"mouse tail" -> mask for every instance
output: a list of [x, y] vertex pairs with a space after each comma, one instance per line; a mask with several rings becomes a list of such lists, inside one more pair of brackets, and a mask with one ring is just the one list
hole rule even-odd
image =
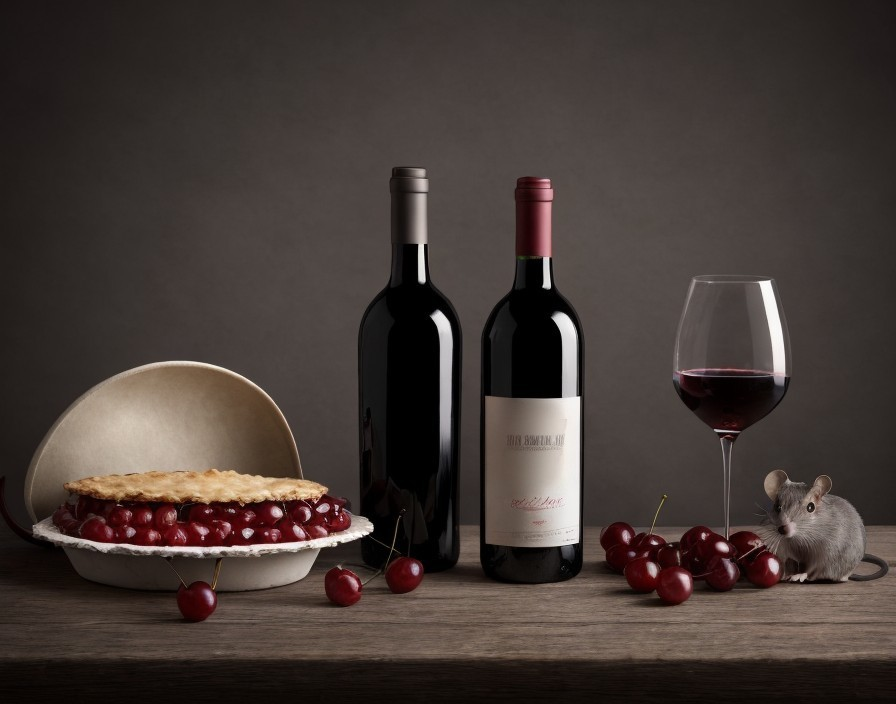
[[873, 573], [869, 574], [854, 574], [849, 577], [849, 580], [854, 581], [867, 581], [877, 579], [886, 575], [889, 570], [889, 566], [887, 562], [877, 556], [869, 554], [865, 554], [861, 561], [877, 565], [880, 569]]

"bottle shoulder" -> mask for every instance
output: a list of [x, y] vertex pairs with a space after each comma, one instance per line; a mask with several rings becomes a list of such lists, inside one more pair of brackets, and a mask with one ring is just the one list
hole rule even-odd
[[547, 324], [560, 325], [580, 330], [579, 317], [572, 305], [556, 288], [546, 289], [535, 288], [533, 289], [513, 289], [500, 300], [493, 309], [485, 325], [485, 332], [497, 325], [509, 328], [541, 326]]
[[361, 332], [370, 325], [381, 328], [408, 323], [419, 324], [431, 323], [440, 328], [447, 326], [459, 333], [460, 327], [456, 310], [447, 297], [431, 284], [405, 284], [393, 287], [387, 286], [377, 294], [368, 306], [361, 320]]

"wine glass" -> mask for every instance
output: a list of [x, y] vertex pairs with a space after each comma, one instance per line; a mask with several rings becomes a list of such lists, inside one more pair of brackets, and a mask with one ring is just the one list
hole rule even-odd
[[786, 321], [775, 281], [771, 277], [738, 275], [695, 276], [691, 281], [677, 333], [673, 366], [673, 385], [684, 404], [715, 432], [721, 441], [723, 465], [723, 509], [726, 540], [729, 534], [729, 517], [732, 445], [742, 431], [771, 412], [782, 399], [788, 387], [791, 373], [791, 356]]

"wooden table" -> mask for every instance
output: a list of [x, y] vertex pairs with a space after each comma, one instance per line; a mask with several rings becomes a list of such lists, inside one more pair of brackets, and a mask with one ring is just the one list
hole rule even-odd
[[[342, 702], [507, 700], [532, 701], [696, 700], [785, 699], [789, 701], [893, 700], [896, 686], [896, 571], [876, 581], [816, 585], [780, 584], [766, 591], [742, 583], [729, 593], [714, 593], [699, 584], [690, 600], [677, 607], [662, 606], [655, 595], [637, 595], [603, 565], [597, 527], [586, 529], [586, 561], [582, 574], [567, 583], [534, 586], [498, 584], [484, 577], [479, 569], [477, 529], [464, 526], [461, 560], [455, 570], [427, 576], [419, 589], [407, 595], [391, 595], [380, 578], [365, 587], [362, 600], [348, 609], [329, 605], [323, 593], [323, 573], [337, 561], [356, 560], [357, 544], [323, 551], [309, 577], [293, 585], [264, 591], [220, 594], [217, 612], [204, 623], [181, 622], [173, 594], [130, 591], [87, 582], [76, 575], [62, 552], [27, 545], [0, 526], [0, 698], [12, 704], [55, 701], [88, 701], [157, 702], [227, 701], [278, 702], [334, 701]], [[896, 527], [868, 527], [868, 550], [895, 564]], [[683, 529], [667, 528], [657, 532], [677, 539]]]

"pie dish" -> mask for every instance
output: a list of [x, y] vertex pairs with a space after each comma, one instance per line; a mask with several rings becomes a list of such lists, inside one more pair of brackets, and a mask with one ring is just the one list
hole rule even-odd
[[25, 481], [25, 505], [34, 522], [34, 535], [61, 546], [78, 574], [87, 580], [132, 589], [176, 590], [180, 582], [163, 557], [169, 558], [186, 581], [210, 580], [218, 557], [225, 557], [217, 591], [242, 591], [288, 585], [306, 576], [321, 549], [356, 539], [373, 531], [368, 519], [352, 515], [349, 529], [302, 541], [240, 545], [172, 546], [98, 542], [62, 532], [53, 523], [52, 514], [69, 496], [63, 485], [91, 475], [122, 474], [170, 469], [219, 467], [258, 476], [302, 479], [303, 472], [293, 434], [280, 409], [265, 391], [241, 375], [224, 368], [196, 361], [163, 361], [129, 369], [99, 383], [75, 400], [50, 428], [34, 454]]
[[222, 591], [265, 588], [294, 582], [306, 576], [320, 549], [357, 539], [371, 532], [373, 527], [367, 518], [351, 516], [344, 499], [329, 495], [324, 485], [297, 477], [270, 477], [211, 469], [203, 471], [161, 471], [93, 476], [65, 483], [70, 496], [50, 517], [33, 526], [34, 535], [63, 547], [78, 572], [85, 578], [117, 586], [147, 589], [177, 588], [175, 573], [149, 557], [170, 559], [183, 579], [208, 579], [209, 562], [218, 558], [261, 558], [247, 571], [243, 560], [229, 561], [217, 588]]
[[303, 579], [310, 570], [321, 549], [356, 540], [373, 531], [373, 524], [363, 516], [352, 516], [352, 527], [347, 530], [320, 538], [297, 542], [225, 547], [151, 547], [127, 544], [101, 543], [65, 535], [47, 518], [34, 526], [33, 535], [62, 547], [77, 573], [85, 579], [107, 585], [131, 589], [175, 591], [181, 582], [164, 560], [168, 558], [186, 584], [199, 580], [208, 581], [214, 572], [216, 558], [226, 557], [215, 589], [220, 592], [257, 590], [288, 585]]
[[52, 523], [63, 534], [97, 543], [133, 544], [144, 547], [224, 547], [301, 542], [345, 531], [351, 526], [351, 514], [344, 510], [346, 500], [328, 495], [326, 486], [302, 478], [270, 477], [210, 469], [203, 471], [162, 471], [94, 476], [65, 483], [69, 498], [52, 514]]

